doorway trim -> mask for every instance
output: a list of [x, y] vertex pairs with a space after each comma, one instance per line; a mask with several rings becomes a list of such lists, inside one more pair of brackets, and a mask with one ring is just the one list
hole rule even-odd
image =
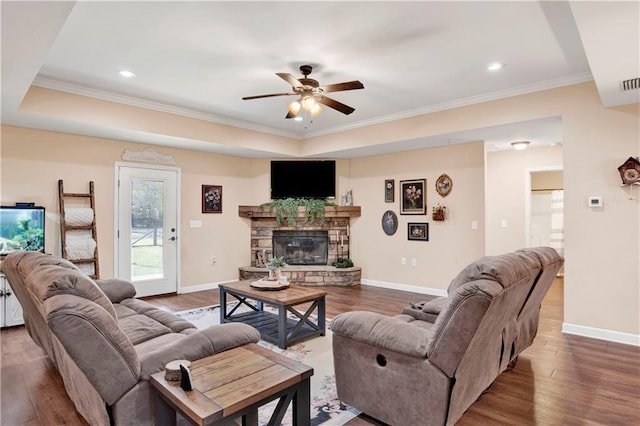
[[119, 172], [120, 167], [141, 168], [165, 171], [175, 171], [177, 176], [176, 189], [176, 198], [178, 201], [176, 208], [176, 230], [178, 237], [176, 255], [176, 293], [181, 294], [181, 225], [181, 168], [177, 167], [143, 163], [116, 161], [114, 165], [114, 180], [113, 203], [114, 207], [113, 226], [113, 277], [118, 278], [118, 254], [119, 256], [118, 242], [118, 210], [117, 212], [119, 202], [118, 198], [119, 194], [118, 186]]
[[553, 166], [534, 167], [525, 169], [525, 228], [524, 243], [523, 247], [530, 247], [531, 221], [531, 184], [532, 174], [538, 172], [559, 171], [563, 171], [563, 165]]

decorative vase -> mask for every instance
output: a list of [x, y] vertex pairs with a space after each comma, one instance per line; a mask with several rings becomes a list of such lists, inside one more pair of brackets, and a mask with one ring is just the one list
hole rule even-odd
[[274, 278], [279, 281], [281, 276], [281, 269], [280, 267], [276, 267], [273, 272], [274, 272]]

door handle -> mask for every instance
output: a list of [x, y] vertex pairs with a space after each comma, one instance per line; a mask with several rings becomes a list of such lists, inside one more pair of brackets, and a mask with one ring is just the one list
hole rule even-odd
[[168, 239], [171, 241], [176, 241], [176, 237], [174, 236], [173, 236]]

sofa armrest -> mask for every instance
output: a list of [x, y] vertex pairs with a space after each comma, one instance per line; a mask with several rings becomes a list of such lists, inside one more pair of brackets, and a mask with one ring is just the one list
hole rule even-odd
[[123, 300], [135, 297], [136, 291], [133, 284], [127, 281], [118, 279], [106, 279], [104, 280], [95, 280], [95, 282], [101, 290], [102, 290], [112, 303], [119, 303]]
[[177, 336], [176, 340], [162, 347], [148, 353], [140, 355], [141, 375], [142, 380], [149, 380], [150, 375], [163, 370], [166, 364], [171, 361], [181, 359], [192, 361], [239, 346], [250, 343], [258, 343], [261, 334], [254, 328], [248, 325], [240, 323], [228, 323], [220, 325], [215, 325], [180, 338]]
[[354, 311], [338, 315], [331, 323], [331, 329], [333, 333], [350, 339], [395, 352], [418, 358], [426, 358], [428, 344], [433, 335], [432, 328], [433, 324], [422, 321], [417, 321], [412, 317], [405, 315], [391, 317], [372, 312]]
[[434, 323], [443, 308], [450, 299], [447, 297], [438, 297], [429, 301], [417, 303], [411, 303], [410, 306], [403, 308], [402, 314], [410, 315], [416, 319]]

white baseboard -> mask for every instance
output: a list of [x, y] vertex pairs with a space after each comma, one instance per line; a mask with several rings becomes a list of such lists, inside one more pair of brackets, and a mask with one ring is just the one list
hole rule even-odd
[[201, 291], [215, 289], [219, 288], [219, 284], [229, 283], [239, 281], [236, 279], [231, 279], [233, 280], [222, 281], [210, 283], [206, 283], [198, 285], [181, 287], [177, 294], [183, 294]]
[[390, 289], [411, 292], [424, 294], [436, 296], [447, 296], [446, 290], [440, 289], [403, 284], [380, 281], [376, 280], [362, 279], [361, 283], [365, 285]]
[[632, 345], [636, 346], [640, 346], [640, 335], [615, 331], [567, 323], [563, 323], [562, 328], [562, 333], [571, 334], [576, 335], [619, 343]]

